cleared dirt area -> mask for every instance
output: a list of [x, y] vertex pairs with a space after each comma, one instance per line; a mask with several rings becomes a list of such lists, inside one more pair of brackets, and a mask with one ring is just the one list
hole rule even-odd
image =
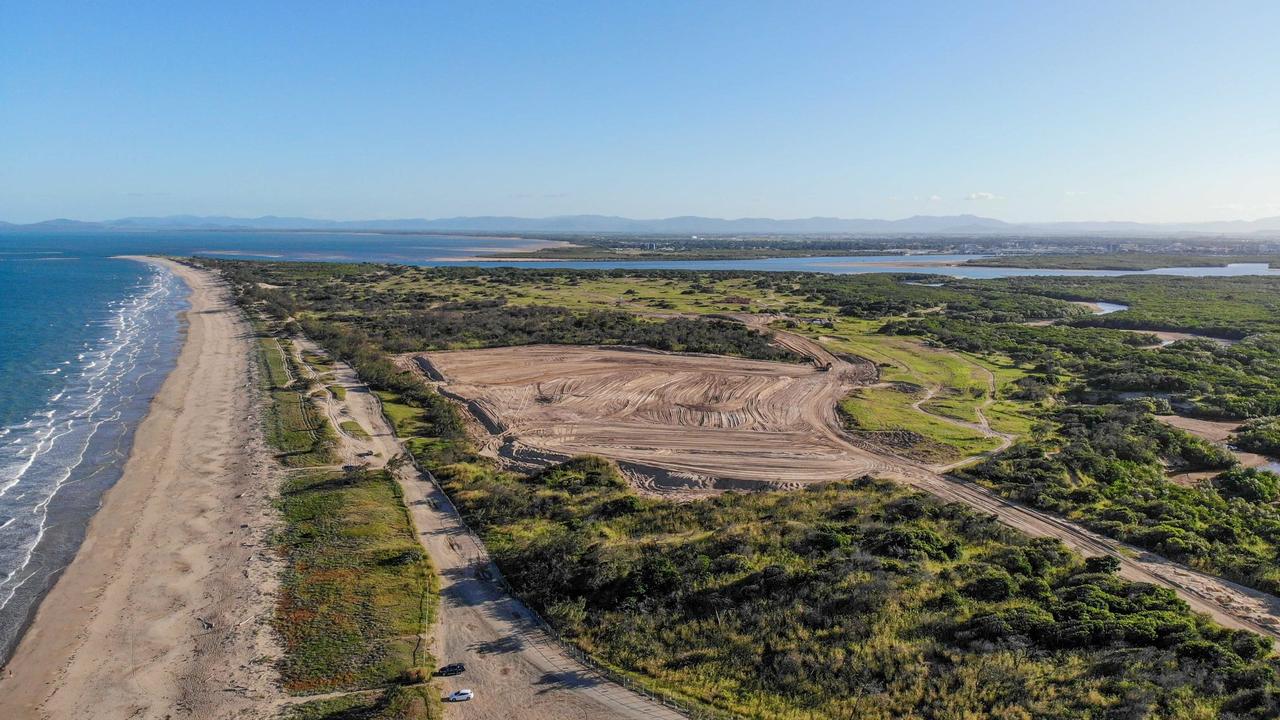
[[785, 487], [857, 476], [886, 469], [881, 458], [851, 446], [841, 437], [835, 409], [839, 399], [868, 379], [865, 367], [826, 354], [829, 371], [812, 365], [675, 354], [631, 348], [550, 346], [546, 345], [432, 353], [415, 358], [427, 375], [444, 380], [442, 389], [464, 401], [489, 432], [487, 450], [516, 464], [536, 464], [544, 460], [589, 453], [604, 455], [621, 462], [639, 478], [647, 479], [654, 489]]
[[[475, 690], [474, 701], [447, 705], [446, 717], [455, 719], [656, 720], [678, 720], [683, 717], [669, 708], [606, 680], [571, 657], [553, 640], [522, 603], [505, 592], [496, 579], [501, 576], [484, 547], [433, 480], [410, 464], [401, 464], [393, 470], [422, 543], [439, 575], [441, 599], [438, 618], [430, 640], [435, 657], [442, 663], [465, 662], [467, 669], [463, 676], [439, 679], [444, 694], [463, 688]], [[331, 389], [318, 398], [332, 422], [354, 421], [367, 431], [364, 436], [340, 434], [337, 449], [341, 458], [379, 468], [406, 451], [383, 415], [380, 402], [347, 364], [332, 360], [324, 378]], [[303, 353], [320, 354], [321, 350], [306, 338], [296, 338], [294, 347]], [[309, 698], [297, 698], [281, 704], [292, 704]], [[332, 387], [344, 388], [342, 393], [333, 393]]]
[[814, 341], [781, 331], [774, 337], [831, 369], [719, 357], [688, 356], [619, 348], [539, 346], [431, 353], [402, 357], [402, 364], [415, 370], [470, 410], [477, 440], [518, 469], [532, 468], [579, 453], [595, 453], [618, 460], [640, 489], [683, 499], [724, 488], [796, 487], [825, 480], [870, 474], [903, 482], [944, 499], [964, 503], [1031, 535], [1055, 537], [1084, 555], [1109, 555], [1119, 560], [1123, 577], [1172, 587], [1196, 611], [1207, 613], [1225, 625], [1280, 638], [1280, 599], [1190, 569], [1153, 554], [1097, 534], [1054, 515], [1007, 501], [988, 489], [947, 475], [948, 466], [932, 466], [889, 455], [877, 455], [855, 446], [842, 432], [834, 407], [849, 389], [875, 381], [875, 370], [856, 358], [833, 356]]

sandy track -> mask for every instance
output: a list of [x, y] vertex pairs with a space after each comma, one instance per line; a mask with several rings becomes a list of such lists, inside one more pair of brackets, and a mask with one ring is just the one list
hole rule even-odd
[[[531, 346], [417, 355], [418, 369], [446, 392], [467, 400], [472, 411], [482, 410], [501, 457], [534, 460], [543, 452], [552, 460], [576, 453], [594, 453], [635, 464], [639, 472], [627, 473], [642, 490], [662, 492], [684, 499], [719, 489], [765, 485], [784, 489], [866, 473], [891, 479], [992, 514], [1005, 523], [1034, 536], [1054, 537], [1086, 555], [1108, 554], [1119, 559], [1124, 577], [1173, 587], [1196, 611], [1207, 613], [1225, 625], [1280, 638], [1280, 599], [1201, 573], [1089, 531], [1059, 517], [1010, 502], [985, 488], [951, 477], [940, 469], [893, 456], [873, 454], [852, 445], [842, 433], [833, 407], [865, 375], [850, 361], [845, 372], [823, 373], [809, 367], [717, 357], [686, 356], [616, 348]], [[645, 467], [669, 471], [645, 477]], [[806, 343], [793, 342], [794, 347], [810, 349]]]
[[147, 260], [165, 264], [191, 287], [187, 337], [177, 362], [138, 429], [122, 478], [108, 491], [79, 552], [44, 602], [0, 681], [0, 718], [67, 718], [256, 718], [276, 691], [273, 665], [255, 660], [277, 653], [268, 621], [278, 567], [265, 539], [276, 518], [270, 505], [271, 475], [258, 430], [256, 388], [251, 382], [249, 331], [226, 291], [210, 274], [165, 261]]
[[[480, 541], [466, 527], [457, 511], [431, 479], [408, 464], [395, 473], [423, 544], [440, 576], [441, 610], [431, 641], [434, 655], [443, 663], [464, 662], [468, 670], [463, 676], [439, 680], [446, 693], [466, 687], [477, 691], [474, 701], [447, 706], [447, 718], [509, 719], [626, 720], [675, 720], [684, 717], [602, 678], [567, 655], [532, 618], [530, 611], [492, 580], [500, 575]], [[328, 394], [321, 400], [331, 418], [354, 419], [371, 434], [368, 440], [341, 435], [339, 452], [349, 459], [369, 450], [376, 454], [359, 459], [376, 468], [405, 451], [383, 415], [378, 400], [346, 364], [334, 362], [332, 383], [347, 388], [345, 401]], [[309, 340], [295, 339], [298, 350], [321, 352]]]

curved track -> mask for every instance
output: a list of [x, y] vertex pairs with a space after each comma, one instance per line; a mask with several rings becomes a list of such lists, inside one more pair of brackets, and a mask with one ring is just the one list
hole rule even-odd
[[[525, 449], [525, 458], [595, 453], [640, 466], [640, 473], [630, 473], [641, 489], [684, 499], [724, 489], [787, 488], [865, 474], [897, 480], [937, 496], [979, 509], [1030, 535], [1054, 537], [1085, 555], [1107, 554], [1119, 559], [1123, 577], [1172, 587], [1193, 608], [1228, 626], [1280, 638], [1280, 599], [1188, 568], [1097, 534], [1057, 516], [1007, 501], [988, 489], [947, 475], [952, 466], [931, 466], [895, 456], [874, 454], [853, 444], [843, 433], [834, 405], [852, 387], [870, 378], [866, 363], [832, 354], [815, 341], [789, 333], [775, 333], [778, 343], [832, 367], [828, 372], [786, 364], [605, 348], [542, 346], [436, 353], [417, 357], [419, 370], [438, 379], [447, 391], [485, 406], [502, 431], [497, 440], [506, 448]], [[644, 467], [664, 469], [667, 474], [645, 479]], [[724, 384], [705, 375], [730, 377]], [[751, 315], [752, 325], [762, 327], [761, 320]]]

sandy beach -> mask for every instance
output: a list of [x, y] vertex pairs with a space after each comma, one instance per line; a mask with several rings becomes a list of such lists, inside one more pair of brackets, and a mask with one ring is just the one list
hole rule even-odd
[[78, 553], [46, 598], [0, 679], [0, 717], [8, 720], [86, 718], [256, 718], [275, 696], [273, 673], [274, 638], [268, 623], [277, 568], [266, 540], [275, 516], [271, 506], [271, 470], [259, 436], [256, 397], [252, 380], [249, 330], [225, 289], [211, 275], [166, 260], [131, 258], [165, 265], [190, 287], [187, 336], [176, 365], [139, 426], [122, 477], [106, 494]]

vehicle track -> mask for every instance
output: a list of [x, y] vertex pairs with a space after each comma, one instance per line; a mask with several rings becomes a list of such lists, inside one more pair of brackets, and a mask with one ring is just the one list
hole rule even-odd
[[[1194, 610], [1208, 614], [1225, 626], [1251, 630], [1274, 639], [1280, 638], [1280, 598], [1187, 568], [1162, 557], [1096, 534], [1060, 517], [1008, 501], [988, 489], [946, 474], [969, 460], [948, 466], [934, 466], [890, 455], [877, 455], [853, 444], [843, 432], [835, 407], [849, 379], [869, 377], [859, 362], [832, 354], [816, 342], [798, 335], [774, 331], [779, 344], [831, 364], [829, 391], [812, 391], [798, 398], [804, 405], [791, 408], [797, 426], [807, 426], [808, 440], [797, 431], [784, 434], [784, 444], [816, 443], [837, 453], [823, 458], [822, 464], [806, 465], [792, 457], [789, 467], [776, 469], [777, 480], [762, 486], [781, 489], [837, 479], [827, 461], [843, 462], [848, 476], [868, 474], [896, 480], [944, 499], [964, 503], [1030, 535], [1053, 537], [1085, 555], [1109, 555], [1119, 560], [1123, 577], [1173, 588]], [[705, 425], [675, 427], [667, 433], [659, 423], [626, 433], [623, 444], [606, 440], [597, 444], [563, 441], [578, 436], [570, 421], [597, 428], [588, 416], [553, 416], [554, 422], [531, 433], [514, 417], [531, 406], [520, 394], [521, 372], [546, 375], [537, 379], [541, 388], [549, 387], [557, 371], [551, 356], [558, 354], [618, 352], [615, 348], [556, 348], [545, 357], [533, 346], [417, 356], [417, 371], [445, 378], [443, 386], [466, 397], [487, 387], [486, 372], [501, 391], [488, 399], [489, 411], [501, 415], [497, 420], [505, 426], [504, 443], [519, 443], [552, 456], [588, 452], [672, 471], [690, 478], [687, 483], [637, 482], [643, 491], [662, 493], [676, 499], [689, 499], [728, 489], [760, 489], [762, 484], [743, 485], [741, 479], [767, 476], [779, 459], [772, 456], [770, 432], [708, 435]], [[617, 409], [617, 398], [593, 398], [586, 390], [571, 398], [574, 409], [601, 404]], [[752, 362], [722, 357], [716, 366], [744, 372], [755, 367]], [[612, 392], [635, 391], [636, 381], [609, 380], [606, 389]], [[714, 466], [693, 454], [714, 437]], [[674, 366], [666, 372], [674, 376], [693, 362], [685, 356], [671, 356]], [[597, 375], [604, 371], [590, 362], [583, 365], [573, 358], [559, 369], [579, 367]], [[775, 372], [786, 378], [795, 373], [794, 367], [774, 362]], [[584, 388], [568, 378], [560, 378], [568, 387]], [[760, 392], [777, 391], [772, 385], [760, 385]], [[618, 426], [609, 426], [607, 432], [619, 433]], [[764, 428], [778, 435], [781, 428]], [[1002, 447], [1013, 441], [1006, 435]], [[459, 370], [467, 377], [453, 377]]]
[[[444, 694], [466, 687], [477, 692], [473, 701], [446, 705], [448, 718], [559, 720], [678, 720], [684, 716], [661, 704], [610, 681], [571, 657], [547, 632], [528, 608], [501, 588], [499, 572], [480, 540], [470, 531], [455, 508], [429, 474], [421, 472], [411, 463], [393, 463], [392, 469], [422, 542], [439, 576], [441, 598], [438, 618], [428, 640], [439, 663], [465, 662], [467, 670], [462, 676], [440, 679]], [[354, 419], [370, 434], [367, 440], [339, 432], [340, 454], [378, 468], [406, 452], [382, 412], [380, 401], [346, 364], [333, 360], [332, 383], [347, 389], [342, 401], [326, 389], [321, 399], [330, 418]], [[310, 340], [295, 338], [297, 351], [324, 353]]]

